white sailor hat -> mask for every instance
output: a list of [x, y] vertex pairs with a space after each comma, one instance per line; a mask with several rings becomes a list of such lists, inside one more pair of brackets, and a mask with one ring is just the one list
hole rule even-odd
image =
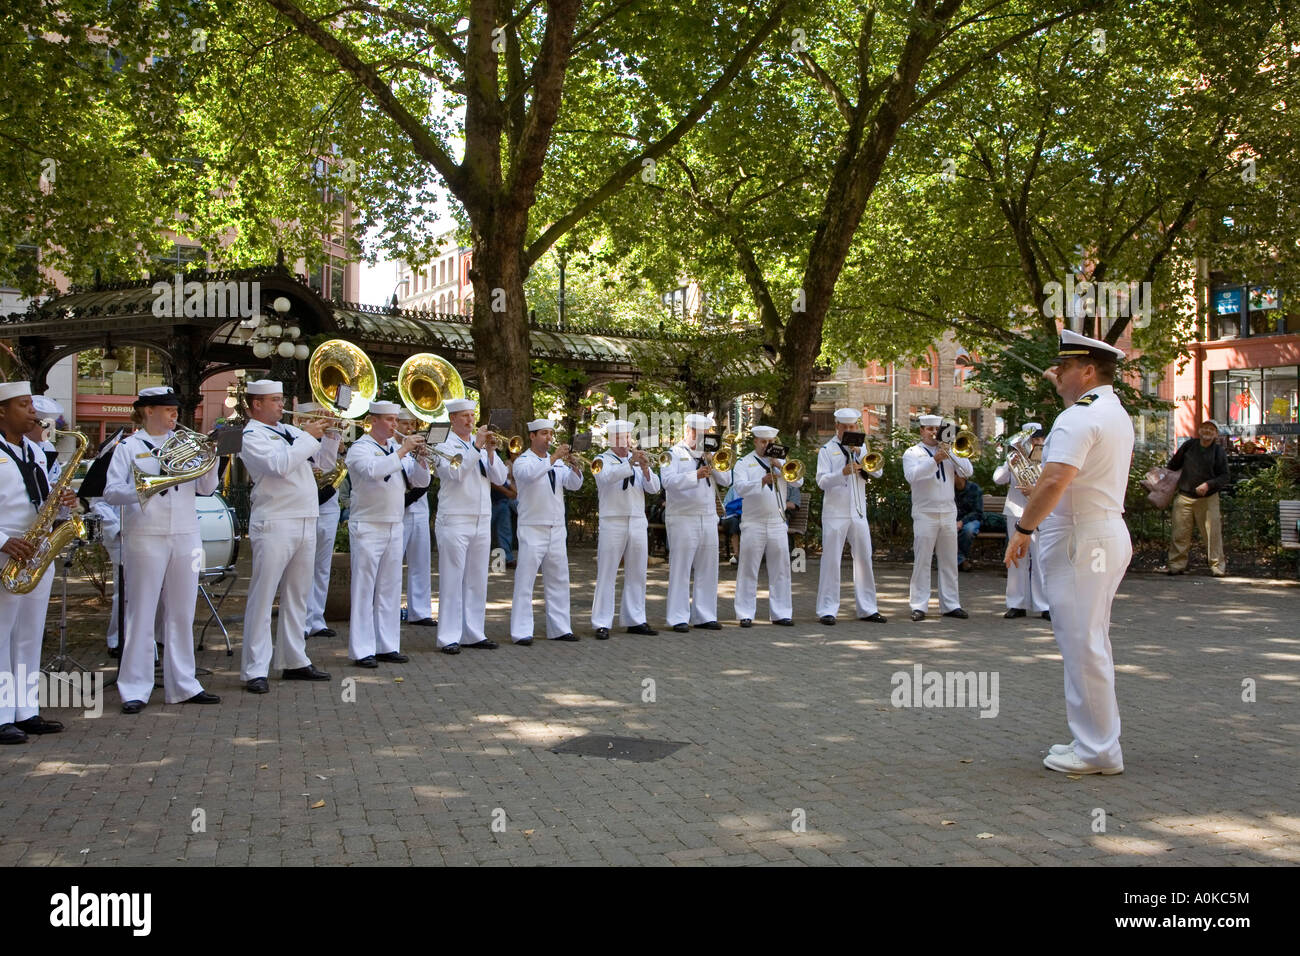
[[919, 416], [918, 420], [920, 427], [941, 427], [943, 424], [943, 418], [939, 415], [927, 414]]
[[856, 409], [848, 407], [835, 409], [834, 416], [836, 422], [846, 424], [855, 424], [862, 416], [860, 412]]
[[64, 415], [64, 411], [60, 404], [54, 399], [44, 395], [34, 395], [32, 399], [35, 409], [42, 419], [56, 419]]
[[396, 415], [401, 411], [400, 406], [395, 403], [388, 401], [371, 401], [369, 404], [368, 414], [373, 415]]
[[1064, 328], [1060, 333], [1059, 352], [1052, 364], [1056, 364], [1064, 359], [1085, 356], [1102, 359], [1122, 359], [1126, 356], [1121, 350], [1103, 341], [1085, 336]]
[[462, 398], [448, 399], [445, 404], [446, 410], [449, 414], [466, 411], [473, 411], [476, 407], [476, 403], [470, 399]]
[[530, 432], [549, 429], [553, 430], [555, 426], [553, 421], [547, 418], [540, 418], [527, 423], [526, 428]]
[[618, 419], [614, 419], [606, 423], [606, 432], [608, 436], [613, 436], [619, 434], [630, 433], [633, 427], [630, 421]]
[[711, 416], [699, 414], [688, 414], [685, 420], [685, 426], [697, 431], [705, 430], [715, 427], [715, 421]]
[[6, 382], [0, 383], [0, 401], [6, 401], [13, 398], [31, 394], [30, 382], [24, 381], [17, 381], [15, 382]]
[[299, 404], [295, 410], [299, 412], [316, 412], [321, 410], [321, 406], [315, 402], [305, 402]]
[[415, 420], [415, 416], [407, 409], [404, 407], [398, 411], [397, 416], [400, 421], [411, 421]]
[[776, 438], [779, 432], [777, 428], [765, 425], [757, 425], [752, 427], [751, 431], [754, 437], [762, 439], [771, 440]]
[[1026, 431], [1029, 432], [1031, 437], [1037, 433], [1042, 431], [1042, 425], [1037, 422], [1027, 422], [1022, 425], [1022, 431]]
[[283, 394], [283, 386], [281, 382], [267, 379], [259, 379], [247, 383], [245, 389], [246, 394], [250, 396], [261, 396], [279, 394]]
[[171, 386], [155, 386], [141, 389], [138, 394], [138, 398], [134, 403], [135, 407], [156, 406], [179, 406], [179, 400]]

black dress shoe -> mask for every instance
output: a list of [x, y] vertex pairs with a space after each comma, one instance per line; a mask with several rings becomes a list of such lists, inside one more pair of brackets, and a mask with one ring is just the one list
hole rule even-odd
[[580, 640], [579, 636], [570, 632], [556, 637], [553, 640], [567, 642], [576, 642]]
[[834, 615], [824, 615], [819, 618], [820, 625], [833, 626], [836, 624], [836, 619]]
[[679, 633], [687, 633], [690, 629], [690, 624], [682, 623], [671, 626], [673, 631]]
[[383, 662], [402, 664], [409, 662], [410, 658], [406, 655], [399, 652], [385, 652], [374, 655], [375, 660]]
[[875, 623], [887, 623], [887, 618], [880, 613], [877, 612], [871, 615], [862, 617], [859, 620]]
[[336, 631], [328, 627], [324, 627], [310, 633], [307, 637], [333, 637], [337, 635]]
[[1010, 608], [1004, 614], [1004, 618], [1011, 619], [1023, 617], [1027, 616], [1027, 611], [1019, 608]]
[[329, 681], [332, 675], [309, 664], [303, 667], [282, 670], [282, 680]]
[[658, 631], [652, 628], [646, 623], [642, 623], [625, 629], [628, 634], [635, 634], [653, 636], [658, 634]]
[[485, 640], [469, 644], [461, 645], [467, 649], [482, 649], [487, 650], [496, 649], [499, 645], [495, 641]]
[[772, 621], [773, 624], [779, 626], [793, 626], [793, 621], [789, 618], [785, 618]]
[[4, 724], [0, 729], [0, 745], [17, 744], [22, 744], [28, 742], [28, 735], [13, 724]]
[[705, 622], [700, 624], [694, 625], [697, 629], [720, 630], [722, 625], [716, 620]]
[[353, 665], [360, 668], [373, 669], [379, 667], [375, 655], [369, 655], [353, 661]]
[[121, 709], [122, 714], [134, 715], [141, 713], [145, 708], [146, 704], [142, 701], [138, 700], [131, 700], [123, 703]]
[[61, 722], [43, 719], [39, 714], [21, 721], [17, 721], [12, 725], [27, 734], [37, 734], [37, 735], [57, 733], [64, 731], [64, 726]]
[[517, 646], [530, 646], [533, 644], [533, 640], [531, 637], [518, 640], [513, 642]]
[[410, 626], [437, 627], [437, 622], [431, 618], [424, 618], [418, 620], [405, 622]]
[[1044, 620], [1051, 621], [1051, 616], [1050, 611], [1043, 611], [1040, 616]]
[[185, 704], [215, 704], [219, 703], [221, 698], [217, 695], [209, 693], [205, 691], [201, 691], [188, 699], [181, 702]]
[[742, 628], [751, 628], [753, 625], [752, 619], [741, 619], [739, 622], [739, 626]]
[[[439, 651], [445, 654], [454, 655], [461, 653], [461, 646], [457, 643], [451, 644], [439, 647]], [[528, 642], [531, 643], [531, 638]]]
[[121, 655], [121, 651], [120, 646], [116, 647], [110, 647], [107, 652], [109, 657], [115, 659], [120, 659]]
[[944, 612], [942, 616], [960, 619], [969, 619], [969, 614], [960, 608], [958, 608], [948, 612]]
[[911, 615], [911, 620], [914, 622], [918, 622], [924, 620], [926, 616], [925, 611], [916, 610], [912, 610]]
[[262, 694], [269, 693], [269, 685], [267, 677], [250, 679], [246, 684], [246, 690], [251, 693]]
[[606, 627], [601, 627], [596, 630], [595, 635], [597, 640], [608, 640], [610, 636], [610, 630]]

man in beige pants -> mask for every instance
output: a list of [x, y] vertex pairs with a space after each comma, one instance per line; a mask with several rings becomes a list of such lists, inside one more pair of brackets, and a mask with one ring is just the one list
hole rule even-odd
[[1197, 439], [1188, 439], [1171, 458], [1168, 467], [1174, 470], [1181, 469], [1177, 492], [1172, 503], [1172, 536], [1168, 559], [1167, 574], [1184, 574], [1187, 568], [1193, 526], [1199, 528], [1212, 574], [1219, 578], [1226, 574], [1226, 565], [1223, 553], [1219, 493], [1230, 482], [1225, 450], [1218, 440], [1217, 422], [1208, 419], [1199, 426]]

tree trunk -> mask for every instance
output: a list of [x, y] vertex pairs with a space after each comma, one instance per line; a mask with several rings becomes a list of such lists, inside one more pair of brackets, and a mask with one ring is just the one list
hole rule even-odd
[[485, 421], [493, 409], [507, 408], [513, 411], [513, 429], [505, 434], [523, 434], [522, 425], [533, 418], [532, 378], [530, 364], [530, 337], [523, 283], [527, 273], [520, 258], [527, 215], [506, 216], [498, 212], [471, 216], [473, 223], [473, 259], [469, 273], [474, 289], [472, 329], [480, 395], [480, 421]]

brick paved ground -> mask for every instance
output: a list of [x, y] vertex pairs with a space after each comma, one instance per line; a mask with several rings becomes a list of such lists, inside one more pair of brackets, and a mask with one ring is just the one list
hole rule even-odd
[[[448, 656], [433, 653], [430, 631], [403, 629], [411, 664], [363, 672], [346, 665], [344, 636], [310, 642], [315, 661], [336, 675], [331, 684], [273, 683], [270, 695], [252, 696], [239, 689], [237, 659], [209, 649], [199, 661], [217, 671], [206, 686], [226, 699], [217, 707], [162, 706], [160, 689], [144, 715], [123, 717], [115, 691], [98, 721], [60, 711], [70, 731], [0, 750], [0, 864], [546, 864], [550, 863], [677, 864], [1271, 864], [1300, 862], [1300, 622], [1300, 586], [1281, 583], [1131, 575], [1120, 590], [1114, 625], [1127, 773], [1069, 780], [1040, 766], [1047, 745], [1066, 741], [1060, 660], [1046, 621], [1001, 619], [1003, 578], [990, 570], [960, 576], [969, 621], [905, 621], [908, 567], [888, 564], [877, 569], [889, 625], [814, 623], [815, 561], [795, 577], [795, 628], [730, 624], [734, 570], [722, 568], [722, 631], [592, 640], [587, 625], [594, 554], [574, 555], [574, 624], [584, 640]], [[892, 708], [891, 673], [924, 669], [998, 672], [998, 716], [981, 719], [975, 709]], [[553, 754], [547, 748], [585, 732], [689, 742], [659, 762], [642, 763]], [[505, 641], [510, 579], [493, 576], [488, 633]], [[651, 622], [663, 625], [666, 566], [651, 569]], [[342, 700], [342, 677], [355, 677], [355, 703]], [[1242, 702], [1244, 678], [1256, 681], [1256, 703]], [[1093, 832], [1098, 809], [1105, 811], [1105, 833]], [[206, 832], [193, 832], [197, 809], [205, 816]], [[654, 681], [654, 702], [642, 702], [647, 680]]]

